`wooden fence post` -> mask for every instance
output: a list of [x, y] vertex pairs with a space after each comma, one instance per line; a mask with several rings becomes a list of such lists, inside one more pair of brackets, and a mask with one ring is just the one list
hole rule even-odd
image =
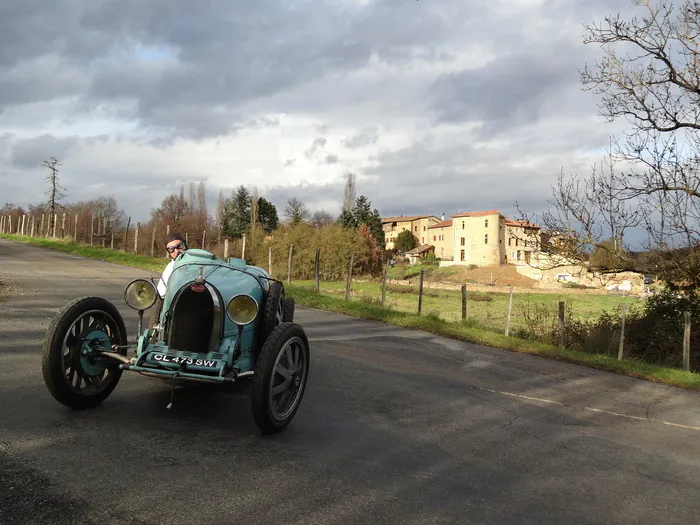
[[288, 283], [291, 283], [292, 273], [292, 265], [293, 249], [294, 245], [290, 244], [289, 250], [288, 261]]
[[315, 273], [314, 290], [319, 293], [320, 289], [320, 248], [317, 248], [315, 258]]
[[385, 305], [386, 287], [386, 283], [388, 275], [389, 267], [390, 263], [390, 259], [387, 259], [384, 270], [382, 284], [382, 292], [381, 305], [383, 306]]
[[53, 225], [53, 231], [52, 236], [55, 240], [56, 237], [57, 223], [58, 222], [57, 218], [57, 214], [54, 214]]
[[465, 321], [467, 317], [467, 290], [466, 283], [463, 283], [461, 287], [462, 303], [462, 321]]
[[268, 272], [271, 277], [272, 275], [272, 247], [270, 246], [268, 250]]
[[188, 235], [190, 234], [186, 233], [186, 245], [189, 246], [189, 239]]
[[683, 368], [686, 372], [690, 370], [690, 346], [691, 324], [691, 312], [684, 312], [684, 323], [683, 352]]
[[205, 248], [206, 234], [206, 230], [203, 231], [202, 244], [202, 248], [200, 249], [204, 250]]
[[128, 217], [128, 219], [125, 232], [124, 245], [124, 251], [128, 253], [128, 238], [130, 223], [131, 217]]
[[33, 214], [31, 217], [31, 225], [30, 236], [33, 237], [34, 237], [35, 229], [35, 217]]
[[107, 220], [105, 216], [102, 220], [102, 239], [101, 243], [102, 247], [105, 247], [106, 240]]
[[140, 228], [140, 221], [137, 221], [135, 229], [134, 246], [134, 253], [137, 254], [138, 252], [138, 240]]
[[66, 214], [65, 211], [62, 215], [62, 219], [61, 236], [63, 238], [65, 238], [66, 234], [65, 225]]
[[420, 269], [419, 286], [418, 308], [418, 315], [421, 315], [422, 309], [423, 292], [424, 276], [424, 269]]
[[345, 300], [349, 300], [350, 298], [352, 275], [354, 259], [354, 253], [351, 255], [348, 267], [346, 286]]
[[78, 243], [78, 221], [79, 217], [77, 213], [75, 216], [74, 229], [74, 242]]
[[509, 336], [510, 327], [511, 319], [512, 308], [513, 290], [513, 286], [511, 285], [510, 287], [508, 307], [507, 314], [505, 332], [505, 336]]
[[224, 241], [224, 252], [223, 256], [224, 260], [228, 260], [229, 254], [229, 241], [227, 237]]
[[618, 360], [623, 360], [624, 350], [625, 325], [626, 319], [626, 311], [627, 305], [623, 303], [621, 311], [621, 331], [619, 344], [618, 355]]
[[114, 249], [114, 232], [116, 225], [116, 218], [112, 224], [111, 233], [110, 247], [113, 251]]
[[45, 214], [43, 213], [42, 212], [40, 225], [39, 232], [39, 237], [41, 237], [43, 236], [44, 224]]
[[154, 224], [152, 232], [151, 244], [150, 251], [150, 256], [153, 257], [155, 256], [155, 242], [157, 226]]
[[565, 336], [564, 331], [565, 327], [564, 323], [565, 311], [565, 301], [559, 301], [558, 306], [558, 323], [559, 337], [560, 347], [565, 348]]
[[91, 215], [90, 220], [91, 221], [90, 228], [90, 244], [92, 247], [94, 240], [93, 242], [94, 236], [94, 217], [95, 216]]
[[246, 240], [246, 236], [244, 232], [242, 235], [242, 246], [241, 259], [245, 259]]

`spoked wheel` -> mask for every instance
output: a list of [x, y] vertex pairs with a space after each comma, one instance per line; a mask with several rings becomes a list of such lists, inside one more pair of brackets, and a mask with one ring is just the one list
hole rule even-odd
[[256, 364], [251, 395], [252, 408], [254, 419], [258, 427], [266, 434], [280, 433], [290, 423], [299, 407], [305, 390], [309, 370], [310, 358], [308, 339], [302, 327], [293, 323], [282, 323], [276, 327], [263, 346]]
[[97, 297], [85, 297], [71, 302], [60, 311], [50, 324], [42, 350], [42, 371], [47, 388], [57, 401], [73, 408], [88, 408], [96, 406], [109, 396], [116, 386], [122, 373], [118, 363], [109, 358], [100, 356], [96, 348], [109, 349], [113, 344], [126, 345], [127, 337], [123, 319], [115, 306], [105, 299]]

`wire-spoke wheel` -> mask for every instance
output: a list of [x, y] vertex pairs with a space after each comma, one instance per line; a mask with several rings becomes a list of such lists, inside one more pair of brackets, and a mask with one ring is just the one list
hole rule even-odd
[[127, 341], [126, 331], [122, 317], [114, 305], [100, 297], [84, 297], [71, 302], [60, 311], [49, 326], [42, 350], [42, 370], [46, 385], [53, 397], [61, 403], [74, 408], [88, 408], [98, 405], [112, 392], [119, 380], [122, 372], [118, 363], [111, 359], [100, 355], [99, 348], [109, 350], [113, 344], [125, 345]]
[[282, 323], [276, 327], [263, 346], [256, 364], [251, 397], [254, 420], [260, 429], [267, 434], [280, 432], [289, 424], [299, 407], [305, 390], [309, 369], [310, 356], [308, 339], [302, 327], [294, 323]]

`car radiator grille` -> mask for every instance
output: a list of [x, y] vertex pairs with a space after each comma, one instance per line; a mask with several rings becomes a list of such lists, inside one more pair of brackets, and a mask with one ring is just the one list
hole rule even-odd
[[196, 354], [209, 352], [215, 319], [215, 309], [212, 297], [208, 290], [201, 292], [195, 292], [188, 288], [180, 294], [172, 310], [170, 335], [168, 346], [172, 349]]

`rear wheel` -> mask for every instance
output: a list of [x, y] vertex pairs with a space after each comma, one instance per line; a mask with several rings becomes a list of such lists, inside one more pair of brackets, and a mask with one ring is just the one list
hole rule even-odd
[[122, 371], [114, 360], [100, 355], [97, 348], [109, 350], [113, 344], [127, 345], [127, 335], [122, 316], [113, 304], [101, 297], [84, 297], [73, 301], [65, 306], [56, 316], [49, 326], [42, 350], [42, 370], [45, 383], [52, 396], [62, 404], [78, 409], [94, 407], [99, 404], [111, 394], [120, 379]]
[[305, 389], [309, 370], [310, 358], [308, 339], [302, 327], [294, 323], [282, 323], [276, 327], [263, 346], [256, 364], [251, 394], [252, 413], [256, 424], [264, 434], [272, 434], [280, 432], [290, 423], [299, 408]]

